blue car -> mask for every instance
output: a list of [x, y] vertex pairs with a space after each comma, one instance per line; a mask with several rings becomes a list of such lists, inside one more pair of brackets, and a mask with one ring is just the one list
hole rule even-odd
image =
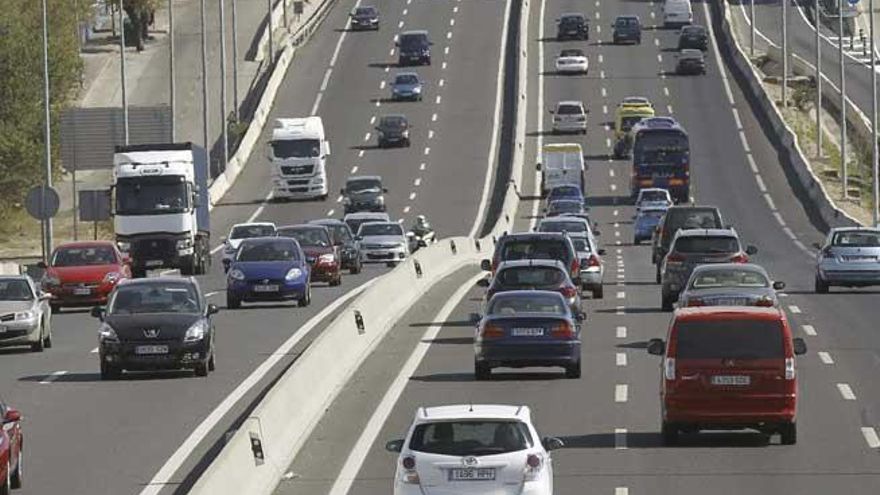
[[574, 313], [571, 306], [559, 292], [540, 290], [514, 290], [497, 293], [492, 296], [486, 306], [486, 314], [482, 316], [474, 340], [475, 362], [475, 376], [478, 381], [491, 378], [493, 367], [510, 367], [514, 368], [556, 366], [563, 367], [567, 378], [579, 378], [581, 374], [581, 323], [584, 318], [583, 313]]
[[573, 185], [567, 185], [563, 186], [558, 186], [551, 189], [546, 200], [548, 204], [554, 201], [563, 199], [570, 200], [579, 200], [583, 204], [585, 199], [583, 192], [580, 187]]
[[396, 74], [392, 80], [390, 86], [392, 99], [397, 100], [414, 100], [421, 101], [424, 89], [424, 84], [416, 72], [401, 72]]
[[655, 230], [659, 224], [664, 214], [666, 213], [667, 207], [659, 206], [651, 206], [653, 207], [642, 208], [634, 217], [634, 236], [633, 243], [637, 245], [644, 241], [648, 241], [652, 239]]
[[299, 306], [308, 306], [311, 301], [311, 271], [303, 250], [295, 239], [283, 237], [263, 237], [243, 240], [227, 272], [227, 309], [238, 309], [243, 302], [254, 302], [296, 300]]

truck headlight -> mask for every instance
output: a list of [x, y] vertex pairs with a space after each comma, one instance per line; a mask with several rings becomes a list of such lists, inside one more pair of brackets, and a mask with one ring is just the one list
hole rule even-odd
[[99, 342], [103, 343], [106, 342], [119, 343], [119, 338], [115, 331], [111, 326], [104, 322], [99, 329], [98, 333], [99, 335]]
[[190, 248], [194, 245], [192, 239], [186, 238], [188, 239], [183, 239], [177, 240], [176, 245], [177, 250], [182, 250]]
[[208, 325], [206, 320], [199, 320], [189, 327], [184, 337], [184, 342], [197, 342], [203, 340], [207, 332]]
[[126, 241], [117, 241], [117, 246], [120, 250], [121, 251], [126, 252], [130, 251], [131, 245], [131, 243]]
[[293, 268], [289, 270], [285, 276], [285, 280], [290, 281], [295, 280], [303, 276], [303, 270], [299, 268]]
[[237, 269], [229, 270], [228, 277], [231, 279], [239, 281], [243, 281], [245, 279], [245, 275], [244, 274], [241, 270]]

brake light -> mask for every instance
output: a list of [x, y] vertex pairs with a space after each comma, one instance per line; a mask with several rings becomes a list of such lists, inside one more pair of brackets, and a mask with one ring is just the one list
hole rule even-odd
[[504, 336], [504, 330], [500, 326], [492, 324], [488, 324], [483, 327], [481, 334], [482, 339], [491, 339], [500, 338]]
[[537, 479], [540, 474], [541, 470], [543, 466], [543, 462], [542, 458], [538, 455], [534, 454], [529, 454], [526, 460], [526, 465], [524, 469], [524, 477], [525, 481], [533, 481]]
[[680, 263], [684, 261], [684, 257], [682, 255], [675, 253], [669, 253], [666, 258], [666, 263], [669, 264], [676, 264]]
[[556, 325], [552, 327], [550, 332], [551, 336], [555, 338], [568, 339], [574, 339], [574, 331], [572, 327], [568, 322], [564, 322]]
[[666, 380], [675, 380], [676, 376], [675, 365], [675, 359], [666, 357], [664, 363], [664, 376]]
[[577, 290], [575, 287], [567, 286], [562, 288], [561, 293], [564, 297], [569, 298], [573, 298], [577, 296], [578, 295]]
[[577, 257], [572, 258], [571, 268], [571, 272], [574, 274], [578, 274], [580, 270], [580, 263]]
[[687, 300], [687, 307], [698, 307], [705, 306], [705, 304], [703, 300], [699, 298], [691, 298]]
[[794, 380], [796, 375], [795, 362], [794, 358], [785, 358], [785, 380]]
[[402, 478], [402, 482], [409, 484], [420, 484], [420, 479], [418, 474], [415, 468], [416, 465], [415, 458], [411, 456], [407, 456], [402, 459], [401, 463], [404, 470]]
[[772, 307], [774, 306], [774, 302], [772, 298], [765, 296], [760, 298], [756, 301], [755, 305], [761, 307]]
[[729, 262], [736, 263], [748, 263], [749, 259], [747, 255], [742, 253], [739, 253], [731, 258]]
[[602, 265], [598, 256], [594, 254], [593, 254], [589, 257], [587, 265], [590, 267], [598, 267]]

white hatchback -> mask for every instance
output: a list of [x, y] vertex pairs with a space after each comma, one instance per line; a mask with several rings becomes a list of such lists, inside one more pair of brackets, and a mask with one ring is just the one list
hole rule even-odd
[[584, 105], [581, 101], [560, 101], [555, 108], [549, 111], [553, 116], [553, 120], [552, 129], [553, 133], [587, 133], [587, 111]]
[[394, 495], [551, 495], [553, 491], [552, 461], [549, 451], [563, 447], [562, 441], [552, 437], [541, 438], [531, 421], [531, 412], [527, 406], [498, 405], [451, 405], [419, 408], [405, 439], [388, 442], [385, 449], [399, 454], [394, 481]]

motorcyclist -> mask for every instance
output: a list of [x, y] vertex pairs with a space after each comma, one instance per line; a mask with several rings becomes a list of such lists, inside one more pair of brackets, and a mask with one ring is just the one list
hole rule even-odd
[[416, 236], [421, 238], [430, 234], [434, 231], [424, 215], [418, 215], [411, 229], [411, 230]]

